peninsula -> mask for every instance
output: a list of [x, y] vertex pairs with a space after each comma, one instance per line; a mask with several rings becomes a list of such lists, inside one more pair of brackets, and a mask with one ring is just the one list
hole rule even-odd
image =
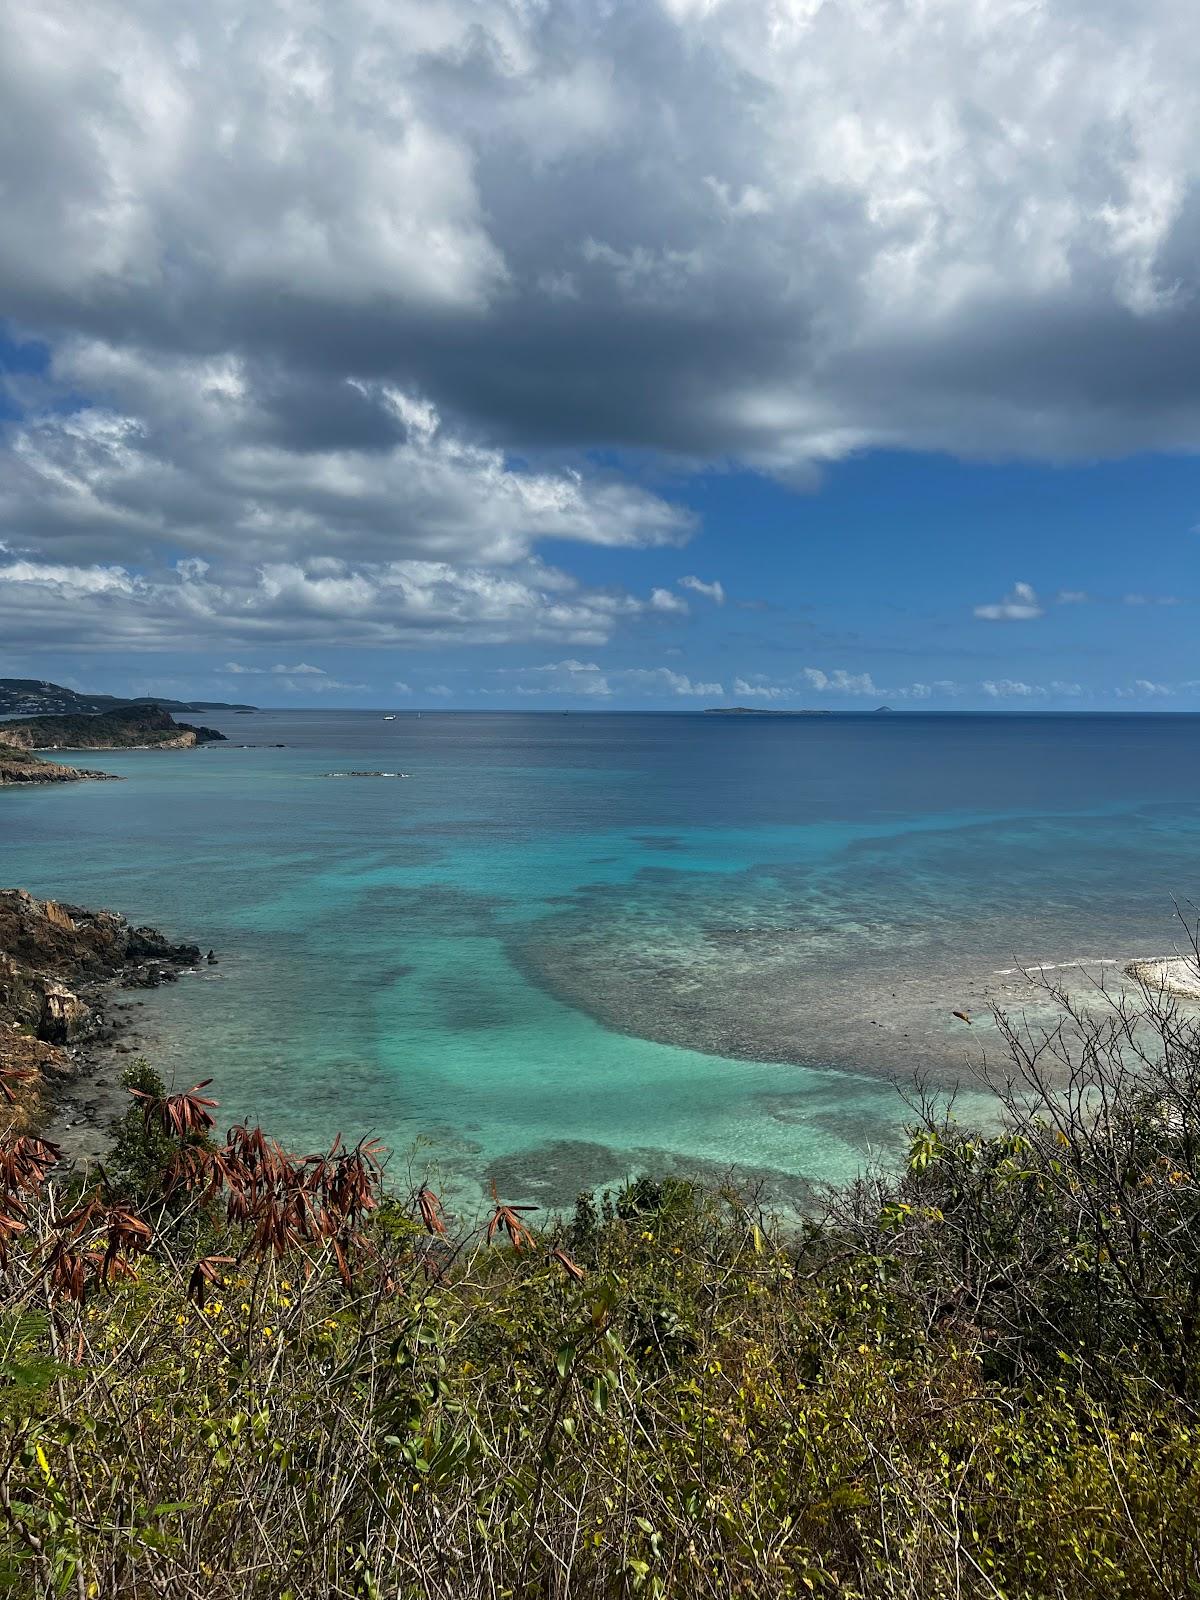
[[196, 712], [209, 710], [252, 711], [258, 708], [246, 704], [196, 700], [184, 701], [155, 696], [123, 697], [82, 692], [45, 680], [0, 677], [0, 716], [31, 716], [105, 713], [127, 706], [152, 706], [175, 712]]
[[225, 735], [213, 729], [175, 722], [169, 712], [156, 705], [123, 706], [100, 714], [49, 715], [0, 723], [0, 736], [6, 746], [25, 751], [68, 749], [95, 750], [192, 748], [200, 744], [225, 740]]

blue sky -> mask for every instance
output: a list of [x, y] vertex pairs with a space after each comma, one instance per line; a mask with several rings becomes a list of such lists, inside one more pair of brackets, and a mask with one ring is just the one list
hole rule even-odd
[[1200, 51], [1188, 6], [1169, 0], [1134, 7], [965, 5], [962, 0], [866, 0], [781, 6], [762, 0], [636, 0], [616, 13], [596, 3], [457, 0], [380, 15], [363, 0], [118, 6], [17, 0], [2, 25], [0, 77], [13, 140], [0, 148], [7, 207], [0, 256], [0, 672], [93, 688], [281, 704], [686, 709], [710, 704], [947, 709], [1200, 710], [1195, 634], [1200, 416], [1200, 115], [1193, 89]]

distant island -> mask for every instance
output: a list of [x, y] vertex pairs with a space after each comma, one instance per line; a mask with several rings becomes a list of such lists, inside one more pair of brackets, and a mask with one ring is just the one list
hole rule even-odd
[[771, 716], [778, 717], [801, 716], [822, 716], [831, 714], [826, 708], [791, 708], [787, 709], [758, 707], [734, 706], [732, 707], [713, 707], [705, 708], [705, 714], [731, 716]]
[[138, 704], [119, 708], [105, 713], [40, 716], [0, 723], [0, 738], [7, 750], [21, 752], [62, 749], [101, 750], [134, 749], [180, 749], [225, 740], [225, 735], [213, 729], [176, 722], [167, 710], [159, 706]]
[[152, 696], [124, 698], [101, 694], [86, 694], [48, 681], [17, 678], [0, 678], [0, 716], [87, 715], [109, 712], [123, 707], [150, 706], [169, 711], [192, 712], [220, 710], [250, 712], [258, 708], [246, 704], [196, 700], [184, 701]]

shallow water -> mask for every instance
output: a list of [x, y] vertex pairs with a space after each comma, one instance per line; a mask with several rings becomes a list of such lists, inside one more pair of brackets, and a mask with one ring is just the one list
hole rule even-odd
[[[1032, 1004], [1017, 963], [1115, 962], [1172, 948], [1172, 898], [1191, 892], [1200, 836], [1200, 717], [863, 716], [792, 719], [641, 716], [412, 714], [275, 712], [202, 718], [230, 734], [231, 744], [188, 753], [129, 752], [87, 757], [129, 781], [0, 795], [0, 878], [40, 893], [113, 908], [220, 951], [220, 966], [150, 999], [144, 1014], [148, 1053], [181, 1079], [212, 1075], [229, 1117], [255, 1116], [290, 1141], [315, 1144], [337, 1129], [381, 1134], [399, 1162], [469, 1195], [494, 1176], [509, 1196], [563, 1204], [577, 1191], [647, 1168], [720, 1171], [734, 1164], [786, 1199], [806, 1180], [838, 1180], [859, 1169], [867, 1152], [894, 1153], [905, 1109], [888, 1075], [956, 1080], [996, 1038], [983, 1017], [968, 1031], [950, 1012], [986, 1003]], [[350, 770], [405, 771], [406, 779], [329, 778]]]

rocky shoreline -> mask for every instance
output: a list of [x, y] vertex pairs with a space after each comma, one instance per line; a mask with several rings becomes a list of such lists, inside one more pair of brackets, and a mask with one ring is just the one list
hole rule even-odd
[[78, 768], [46, 760], [26, 750], [0, 743], [0, 787], [24, 785], [62, 783], [90, 780], [101, 781], [121, 781], [117, 775], [98, 770]]
[[1142, 958], [1129, 963], [1124, 969], [1125, 974], [1152, 992], [1160, 992], [1189, 1000], [1200, 1000], [1200, 956], [1191, 954], [1182, 956]]
[[136, 1050], [135, 1015], [143, 1001], [117, 999], [120, 993], [155, 988], [217, 958], [192, 944], [174, 944], [153, 927], [134, 927], [117, 914], [37, 898], [20, 889], [0, 889], [0, 1079], [13, 1099], [8, 1112], [21, 1125], [42, 1130], [73, 1160], [96, 1160], [108, 1146], [110, 1121], [125, 1105], [116, 1077]]

